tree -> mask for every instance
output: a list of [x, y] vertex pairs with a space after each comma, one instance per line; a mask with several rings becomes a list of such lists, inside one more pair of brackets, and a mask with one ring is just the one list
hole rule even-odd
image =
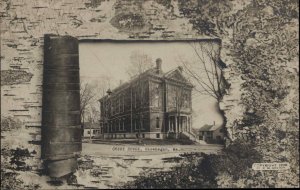
[[106, 90], [109, 88], [110, 84], [110, 77], [104, 76], [103, 76], [99, 78], [101, 79], [99, 80], [93, 80], [89, 81], [86, 79], [81, 78], [80, 87], [80, 112], [81, 122], [83, 125], [87, 121], [91, 123], [97, 123], [100, 119], [100, 106], [98, 100], [106, 94]]
[[226, 84], [223, 78], [222, 74], [221, 69], [225, 67], [219, 57], [219, 52], [218, 48], [216, 48], [214, 44], [198, 42], [190, 43], [191, 48], [194, 53], [196, 60], [192, 62], [182, 59], [184, 58], [178, 57], [181, 63], [185, 69], [186, 73], [191, 81], [196, 84], [194, 89], [199, 93], [204, 95], [208, 95], [214, 98], [219, 102], [222, 98], [224, 94], [225, 90], [225, 86]]
[[150, 69], [152, 66], [152, 58], [148, 55], [142, 52], [138, 51], [133, 51], [130, 57], [130, 59], [131, 63], [127, 69], [127, 73], [131, 78], [138, 75], [142, 73], [148, 69]]
[[[232, 131], [230, 136], [233, 140], [237, 138], [241, 138], [246, 141], [251, 141], [263, 155], [266, 162], [271, 157], [272, 161], [285, 159], [291, 161], [292, 168], [299, 168], [299, 154], [298, 147], [294, 145], [299, 143], [299, 133], [290, 132], [297, 128], [299, 111], [298, 107], [299, 103], [299, 98], [293, 99], [289, 97], [299, 97], [298, 89], [299, 79], [299, 0], [251, 0], [247, 1], [233, 0], [218, 1], [221, 3], [240, 5], [238, 6], [230, 6], [233, 10], [220, 9], [224, 19], [222, 30], [230, 31], [226, 34], [215, 32], [215, 35], [222, 39], [222, 50], [226, 58], [229, 58], [230, 64], [230, 70], [233, 71], [233, 76], [240, 75], [242, 80], [241, 89], [243, 91], [239, 105], [243, 106], [245, 111], [242, 118], [237, 118], [229, 123], [228, 126]], [[184, 15], [190, 19], [190, 22], [197, 31], [201, 34], [208, 30], [199, 21], [205, 19], [215, 25], [217, 24], [209, 15], [209, 7], [214, 5], [213, 1], [203, 0], [186, 1], [180, 0], [179, 6]], [[252, 187], [260, 187], [265, 185], [265, 179], [275, 179], [267, 185], [277, 186], [279, 183], [282, 186], [297, 186], [299, 182], [299, 176], [295, 170], [289, 173], [287, 178], [292, 180], [288, 180], [284, 183], [274, 172], [257, 178], [257, 174], [250, 169], [247, 177], [242, 179], [234, 180], [238, 187], [242, 186], [239, 182], [244, 181], [247, 188], [247, 181], [256, 177], [256, 185], [251, 184]], [[289, 121], [280, 120], [282, 113], [289, 113]], [[285, 134], [286, 138], [282, 139], [278, 138], [278, 134]], [[199, 3], [198, 5], [190, 6], [191, 2]], [[246, 134], [244, 131], [244, 127], [250, 128]], [[286, 106], [286, 104], [295, 105], [295, 106]], [[281, 126], [286, 126], [285, 131]], [[287, 142], [283, 146], [283, 142]]]
[[88, 107], [92, 101], [95, 96], [95, 93], [93, 89], [92, 85], [86, 82], [81, 81], [80, 84], [80, 115], [82, 123], [84, 123], [85, 115], [88, 110]]
[[[135, 92], [137, 92], [135, 96], [137, 96], [139, 101], [140, 110], [139, 119], [139, 128], [138, 135], [139, 143], [141, 143], [140, 132], [141, 134], [141, 128], [143, 124], [143, 115], [142, 110], [144, 102], [145, 104], [144, 93], [144, 87], [143, 82], [141, 76], [141, 74], [145, 72], [146, 70], [151, 68], [152, 66], [152, 59], [149, 55], [142, 53], [138, 51], [133, 51], [130, 57], [131, 63], [132, 64], [128, 67], [127, 72], [128, 74], [131, 78], [136, 77], [137, 82], [135, 83], [138, 84], [134, 87]], [[132, 96], [132, 91], [131, 93], [131, 98]]]

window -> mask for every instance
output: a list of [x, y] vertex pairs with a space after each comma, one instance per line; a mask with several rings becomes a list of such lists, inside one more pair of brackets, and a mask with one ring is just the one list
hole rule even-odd
[[145, 134], [142, 134], [142, 138], [145, 138]]
[[155, 84], [153, 98], [153, 104], [151, 104], [155, 107], [159, 107], [160, 105], [159, 97], [160, 93], [159, 84]]
[[172, 98], [172, 102], [171, 105], [174, 107], [176, 107], [177, 103], [177, 98], [175, 94], [174, 95]]
[[188, 108], [189, 106], [189, 100], [188, 95], [189, 94], [185, 93], [183, 95], [183, 106], [184, 108]]
[[122, 112], [121, 111], [121, 94], [118, 98], [118, 110], [119, 108], [118, 113]]
[[108, 106], [106, 102], [104, 105], [104, 115], [106, 118], [108, 110]]
[[115, 106], [114, 108], [115, 104], [113, 99], [111, 104], [112, 106], [112, 115], [114, 115], [115, 111]]
[[142, 98], [144, 93], [143, 90], [144, 92], [143, 86], [141, 83], [139, 95], [140, 97], [139, 96], [140, 100], [140, 107], [142, 107], [143, 102], [143, 98]]
[[145, 129], [146, 122], [146, 118], [142, 117], [141, 120], [142, 120], [141, 125], [141, 129]]
[[207, 137], [212, 137], [213, 136], [211, 131], [207, 131]]
[[114, 98], [114, 104], [113, 102], [114, 106], [114, 116], [117, 112], [117, 108], [118, 110], [117, 104], [117, 100], [118, 99]]
[[156, 117], [156, 128], [160, 128], [160, 121], [159, 117]]
[[123, 134], [123, 137], [126, 138], [126, 134]]
[[126, 130], [125, 129], [125, 118], [123, 118], [122, 123], [122, 131]]
[[96, 134], [96, 130], [93, 130], [93, 134]]
[[126, 95], [122, 96], [122, 110], [124, 113], [125, 109], [125, 96]]
[[160, 134], [158, 132], [156, 135], [156, 138], [160, 138]]
[[136, 131], [138, 129], [137, 125], [137, 121], [138, 120], [134, 119], [134, 123], [135, 129]]
[[87, 131], [87, 134], [90, 134], [90, 131]]
[[134, 91], [134, 108], [136, 108], [136, 103], [137, 99], [136, 95], [137, 95], [136, 91]]

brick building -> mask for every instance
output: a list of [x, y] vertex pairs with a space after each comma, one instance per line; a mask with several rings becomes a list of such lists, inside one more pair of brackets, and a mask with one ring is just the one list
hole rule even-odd
[[150, 69], [133, 78], [128, 82], [122, 84], [114, 90], [108, 90], [106, 95], [99, 100], [100, 104], [101, 116], [100, 123], [102, 134], [104, 138], [149, 138], [154, 139], [175, 138], [179, 138], [183, 135], [187, 136], [191, 133], [192, 123], [192, 99], [191, 94], [193, 86], [182, 74], [184, 68], [178, 67], [164, 74], [161, 68], [162, 64], [162, 60], [160, 58], [156, 60], [156, 67]]

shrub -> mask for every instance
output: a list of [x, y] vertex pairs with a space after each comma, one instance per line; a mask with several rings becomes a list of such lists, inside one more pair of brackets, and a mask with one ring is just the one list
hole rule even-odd
[[163, 189], [176, 188], [187, 188], [191, 189], [196, 188], [218, 188], [217, 177], [220, 173], [231, 175], [235, 181], [247, 174], [243, 172], [250, 168], [254, 162], [261, 162], [262, 157], [253, 147], [251, 144], [240, 142], [242, 141], [236, 141], [224, 149], [223, 153], [219, 155], [212, 154], [196, 153], [182, 154], [183, 162], [178, 167], [166, 172], [154, 172], [142, 175], [132, 182], [129, 182], [120, 188], [156, 189], [159, 188]]

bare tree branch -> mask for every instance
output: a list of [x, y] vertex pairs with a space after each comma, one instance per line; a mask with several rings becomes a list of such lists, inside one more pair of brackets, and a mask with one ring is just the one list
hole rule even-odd
[[127, 74], [131, 77], [137, 76], [137, 75], [142, 73], [148, 69], [150, 69], [152, 66], [152, 59], [150, 56], [139, 51], [134, 51], [136, 52], [132, 52], [131, 57], [130, 55], [131, 64], [127, 69]]
[[[198, 87], [195, 87], [195, 89], [198, 93], [208, 95], [218, 100], [219, 101], [222, 97], [223, 93], [222, 88], [223, 88], [222, 83], [223, 83], [222, 78], [222, 73], [219, 64], [220, 59], [218, 58], [219, 54], [212, 44], [202, 43], [190, 43], [194, 53], [197, 60], [194, 64], [190, 64], [192, 63], [183, 60], [179, 57], [180, 62], [184, 67], [186, 72], [192, 80], [198, 84]], [[201, 74], [201, 71], [204, 71], [204, 74]]]
[[208, 84], [204, 82], [202, 78], [197, 74], [197, 72], [192, 71], [184, 61], [181, 61], [183, 65], [188, 72], [188, 73], [193, 79], [197, 81], [204, 90], [205, 91], [210, 94], [209, 91], [210, 91], [214, 92], [213, 88]]
[[200, 62], [204, 67], [205, 73], [212, 88], [215, 94], [216, 92], [215, 86], [211, 79], [211, 76], [213, 75], [209, 75], [208, 69], [207, 69], [206, 65], [205, 61], [206, 62], [203, 56], [203, 45], [199, 43], [197, 44], [199, 44], [201, 49], [202, 57], [200, 56], [199, 51], [198, 49], [197, 51], [196, 45], [192, 46], [194, 45], [191, 45], [194, 51]]
[[81, 79], [80, 84], [80, 111], [81, 121], [84, 122], [84, 120], [87, 116], [91, 117], [92, 122], [97, 122], [100, 118], [100, 108], [98, 100], [105, 95], [106, 90], [109, 88], [110, 82], [109, 77], [101, 77], [101, 79], [100, 80], [96, 80], [86, 81], [83, 79]]

